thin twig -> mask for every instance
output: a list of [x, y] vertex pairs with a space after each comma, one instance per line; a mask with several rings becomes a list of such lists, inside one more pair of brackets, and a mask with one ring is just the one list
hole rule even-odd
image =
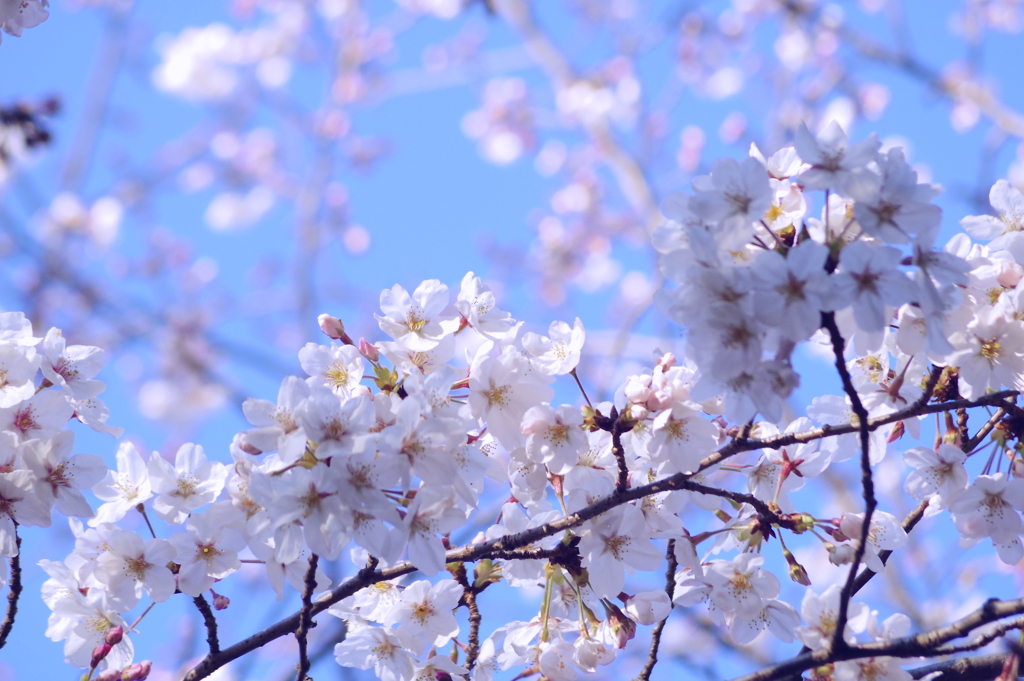
[[298, 642], [299, 652], [299, 661], [297, 669], [296, 681], [307, 681], [310, 664], [307, 652], [307, 641], [308, 631], [314, 626], [312, 622], [312, 596], [316, 586], [316, 572], [318, 564], [318, 554], [312, 554], [309, 559], [309, 566], [306, 572], [302, 600], [303, 604], [299, 614], [299, 624], [295, 631], [295, 635]]
[[854, 557], [841, 593], [836, 625], [830, 646], [831, 650], [840, 650], [846, 646], [844, 635], [850, 600], [856, 591], [857, 571], [865, 555], [872, 517], [877, 505], [874, 488], [870, 457], [870, 441], [869, 416], [853, 383], [846, 365], [845, 354], [845, 341], [840, 332], [836, 323], [834, 313], [822, 313], [822, 326], [829, 332], [835, 358], [835, 365], [841, 379], [845, 393], [849, 397], [853, 411], [856, 416], [861, 448], [861, 459], [862, 487], [865, 504], [865, 511], [861, 526], [861, 535], [856, 545]]
[[18, 523], [14, 523], [15, 540], [17, 553], [10, 558], [10, 572], [8, 602], [6, 613], [4, 618], [0, 625], [0, 649], [4, 646], [8, 636], [13, 627], [18, 608], [19, 597], [22, 591], [20, 557], [21, 538], [17, 533]]
[[194, 597], [193, 601], [203, 617], [205, 627], [207, 631], [207, 641], [211, 655], [217, 655], [220, 651], [216, 618], [209, 604], [201, 594], [198, 596]]
[[[446, 552], [445, 563], [493, 558], [523, 549], [543, 539], [573, 528], [616, 507], [637, 499], [663, 492], [689, 488], [697, 484], [689, 481], [693, 474], [677, 473], [661, 480], [613, 493], [566, 517], [518, 533], [479, 543], [455, 548]], [[762, 439], [749, 439], [749, 428], [745, 426], [739, 436], [702, 461], [698, 473], [721, 461], [742, 452], [765, 448], [776, 448], [856, 431], [856, 426], [844, 425], [826, 426], [801, 433], [784, 434]], [[208, 655], [186, 675], [184, 681], [197, 681], [208, 676], [228, 663], [282, 636], [293, 633], [298, 627], [300, 615], [295, 613], [214, 655]], [[377, 561], [373, 561], [355, 576], [313, 602], [311, 615], [316, 615], [334, 604], [368, 586], [414, 572], [416, 568], [411, 562], [405, 561], [383, 570], [376, 569]], [[1017, 395], [1018, 391], [1001, 391], [970, 400], [963, 399], [906, 409], [868, 421], [870, 430], [913, 416], [944, 411], [960, 407], [995, 406], [1006, 404], [1006, 399]], [[541, 556], [525, 551], [515, 557], [532, 558]]]
[[671, 615], [672, 601], [674, 597], [675, 577], [677, 562], [675, 554], [675, 540], [671, 538], [668, 542], [666, 553], [668, 564], [666, 571], [666, 592], [669, 598], [670, 610], [666, 617], [658, 622], [653, 628], [650, 648], [647, 660], [642, 670], [638, 676], [636, 681], [648, 681], [658, 660], [658, 652], [663, 631], [669, 616]]

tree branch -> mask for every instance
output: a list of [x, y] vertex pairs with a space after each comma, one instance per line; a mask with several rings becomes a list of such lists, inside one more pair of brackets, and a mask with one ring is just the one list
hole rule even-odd
[[[450, 550], [446, 553], [445, 562], [474, 561], [486, 558], [545, 558], [545, 554], [539, 549], [519, 551], [545, 538], [575, 527], [613, 508], [637, 499], [663, 492], [686, 489], [736, 498], [740, 494], [703, 486], [690, 481], [691, 474], [678, 473], [661, 480], [612, 494], [569, 516], [514, 534]], [[280, 637], [294, 632], [298, 628], [300, 613], [294, 614], [216, 654], [210, 654], [186, 675], [184, 681], [195, 681], [206, 677], [224, 665]], [[702, 461], [699, 472], [741, 452], [765, 448], [775, 448], [856, 431], [855, 427], [849, 424], [826, 426], [801, 433], [788, 434], [753, 440], [747, 438], [744, 433]], [[353, 578], [312, 602], [311, 615], [316, 615], [363, 588], [379, 582], [391, 580], [417, 570], [412, 563], [405, 561], [383, 570], [377, 570], [374, 560]], [[913, 416], [944, 411], [960, 407], [997, 406], [1005, 403], [1006, 398], [1018, 395], [1018, 391], [1001, 391], [970, 400], [956, 400], [904, 410], [868, 421], [870, 430]]]
[[10, 558], [10, 572], [8, 602], [5, 618], [0, 623], [0, 649], [4, 646], [13, 627], [18, 607], [19, 598], [22, 591], [20, 557], [21, 538], [17, 533], [18, 526], [15, 522], [14, 528], [16, 547], [18, 553]]
[[307, 641], [308, 631], [314, 626], [312, 622], [312, 595], [316, 586], [316, 572], [318, 564], [318, 554], [312, 554], [309, 559], [309, 566], [306, 572], [302, 600], [303, 605], [299, 613], [299, 622], [295, 632], [299, 650], [299, 662], [297, 666], [296, 681], [307, 681], [307, 677], [310, 667], [310, 662], [307, 652]]
[[218, 636], [217, 623], [211, 607], [201, 594], [193, 599], [194, 603], [202, 615], [207, 632], [207, 641], [209, 646], [210, 654], [217, 654], [220, 652]]
[[786, 661], [738, 678], [733, 681], [771, 681], [795, 675], [812, 668], [836, 662], [875, 657], [887, 657], [908, 658], [933, 656], [942, 654], [942, 644], [954, 639], [963, 637], [984, 625], [1008, 616], [1024, 612], [1024, 599], [1005, 601], [990, 599], [978, 609], [950, 625], [913, 636], [861, 645], [849, 646], [836, 650], [830, 647], [799, 655]]
[[672, 600], [674, 596], [675, 574], [678, 566], [675, 554], [675, 539], [669, 539], [666, 554], [668, 565], [666, 572], [666, 590], [670, 603], [670, 610], [666, 617], [657, 623], [653, 628], [648, 658], [636, 681], [648, 681], [658, 660], [658, 652], [664, 628], [668, 619], [671, 614]]
[[855, 548], [854, 558], [841, 593], [836, 626], [830, 646], [831, 650], [839, 650], [846, 646], [844, 635], [848, 616], [849, 602], [856, 590], [857, 571], [864, 557], [869, 536], [871, 520], [877, 505], [874, 489], [870, 457], [870, 442], [869, 415], [861, 400], [846, 366], [845, 353], [845, 342], [835, 321], [835, 316], [833, 312], [821, 314], [822, 325], [828, 332], [832, 343], [836, 368], [857, 419], [861, 449], [861, 479], [865, 508], [860, 537]]

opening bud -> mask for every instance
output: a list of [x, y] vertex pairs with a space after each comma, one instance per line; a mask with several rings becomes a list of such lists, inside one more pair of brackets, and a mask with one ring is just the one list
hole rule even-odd
[[123, 670], [120, 677], [121, 681], [143, 681], [148, 678], [152, 668], [152, 663], [148, 659], [144, 661], [130, 665]]
[[115, 645], [122, 640], [124, 631], [122, 626], [118, 625], [108, 630], [103, 641], [111, 646]]
[[213, 605], [216, 610], [224, 610], [228, 608], [230, 604], [230, 599], [227, 597], [217, 593], [211, 589], [211, 593], [213, 594]]
[[368, 342], [364, 338], [360, 338], [358, 347], [361, 354], [372, 363], [377, 363], [380, 357], [380, 353], [376, 346]]
[[348, 345], [356, 345], [345, 331], [343, 322], [339, 319], [327, 314], [322, 314], [318, 316], [318, 323], [322, 332], [330, 338], [335, 340], [339, 340]]
[[94, 681], [120, 681], [121, 677], [121, 670], [109, 668], [92, 677]]
[[94, 670], [104, 658], [105, 659], [112, 649], [112, 645], [106, 643], [102, 643], [93, 650], [91, 658], [90, 667]]

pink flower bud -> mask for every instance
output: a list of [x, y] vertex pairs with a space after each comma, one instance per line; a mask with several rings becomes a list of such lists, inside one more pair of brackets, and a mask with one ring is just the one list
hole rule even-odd
[[121, 677], [121, 670], [109, 668], [93, 677], [94, 681], [120, 681]]
[[224, 610], [228, 608], [230, 604], [230, 599], [223, 595], [217, 593], [211, 590], [213, 594], [213, 605], [216, 610]]
[[117, 644], [122, 640], [124, 631], [122, 626], [118, 625], [108, 630], [103, 641], [112, 646]]
[[120, 677], [121, 681], [143, 681], [148, 677], [151, 671], [152, 665], [151, 661], [147, 660], [133, 664], [123, 670]]
[[335, 340], [342, 340], [346, 335], [343, 322], [339, 319], [326, 314], [322, 314], [318, 316], [318, 323], [323, 333]]
[[629, 640], [635, 637], [637, 624], [629, 618], [616, 606], [607, 602], [602, 602], [608, 621], [609, 628], [615, 637], [616, 647], [623, 650]]
[[94, 670], [104, 658], [109, 654], [113, 646], [107, 643], [103, 643], [93, 649], [90, 666]]
[[364, 338], [360, 338], [359, 343], [359, 351], [368, 360], [375, 363], [379, 361], [380, 354], [376, 346], [368, 342]]

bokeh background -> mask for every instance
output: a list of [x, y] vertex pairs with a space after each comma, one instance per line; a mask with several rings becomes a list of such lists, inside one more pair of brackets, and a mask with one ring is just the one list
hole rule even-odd
[[[234, 433], [247, 427], [239, 406], [250, 395], [273, 400], [282, 377], [300, 373], [296, 353], [306, 342], [324, 342], [315, 321], [321, 311], [343, 318], [353, 337], [382, 338], [372, 317], [382, 288], [436, 278], [456, 289], [467, 270], [483, 276], [505, 308], [535, 331], [579, 315], [589, 331], [581, 377], [595, 395], [609, 397], [626, 373], [653, 364], [653, 348], [680, 349], [681, 331], [661, 317], [650, 301], [660, 283], [648, 238], [666, 194], [683, 190], [719, 156], [744, 157], [753, 142], [768, 154], [787, 142], [801, 121], [818, 130], [835, 119], [856, 139], [876, 131], [886, 146], [903, 146], [923, 178], [943, 185], [944, 230], [952, 236], [960, 216], [987, 212], [990, 184], [1003, 176], [1024, 189], [1023, 3], [1007, 0], [712, 1], [572, 0], [219, 0], [171, 3], [154, 0], [53, 0], [48, 21], [0, 44], [0, 110], [23, 106], [50, 135], [27, 149], [15, 124], [0, 125], [0, 307], [27, 312], [39, 336], [55, 325], [73, 342], [107, 349], [104, 401], [140, 451], [172, 456], [182, 442], [198, 442], [222, 462]], [[14, 633], [0, 656], [0, 679], [70, 678], [60, 647], [42, 637], [48, 611], [38, 599], [42, 558], [62, 559], [72, 543], [69, 529], [24, 533], [26, 588]], [[204, 650], [196, 613], [169, 602], [143, 620], [137, 655], [159, 662], [153, 678], [168, 679]], [[698, 619], [672, 626], [666, 650], [688, 672], [717, 679], [772, 654], [766, 638], [730, 657], [720, 655], [723, 643]], [[296, 608], [297, 596], [276, 605], [249, 598], [261, 576], [256, 571], [225, 592], [233, 602], [222, 618], [222, 641], [230, 643]], [[287, 679], [295, 658], [289, 638], [225, 671], [222, 678]], [[895, 588], [936, 609], [989, 568], [963, 567], [954, 575]], [[324, 622], [316, 678], [362, 678], [369, 674], [338, 668], [330, 657], [331, 626]], [[79, 427], [76, 450], [101, 454], [113, 465], [117, 441]], [[836, 389], [807, 370], [791, 405], [800, 414], [812, 395]], [[566, 384], [563, 399], [578, 399]]]

